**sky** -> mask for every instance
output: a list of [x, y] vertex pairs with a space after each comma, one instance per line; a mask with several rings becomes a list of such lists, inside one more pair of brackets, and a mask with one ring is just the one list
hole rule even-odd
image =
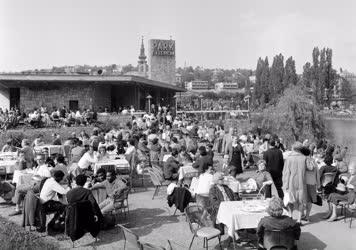
[[297, 72], [301, 74], [303, 65], [311, 59], [313, 46], [333, 48], [333, 65], [335, 69], [343, 68], [356, 73], [356, 1], [350, 0], [296, 0], [292, 1], [286, 0], [174, 0], [99, 0], [0, 0], [0, 71], [18, 71], [32, 69], [51, 68], [52, 66], [81, 65], [137, 64], [141, 38], [143, 35], [146, 47], [148, 39], [168, 39], [172, 37], [176, 42], [176, 58], [177, 66], [199, 66], [207, 68], [241, 68], [256, 69], [257, 58], [268, 56], [271, 65], [274, 55], [281, 53], [287, 58], [291, 56], [296, 60]]

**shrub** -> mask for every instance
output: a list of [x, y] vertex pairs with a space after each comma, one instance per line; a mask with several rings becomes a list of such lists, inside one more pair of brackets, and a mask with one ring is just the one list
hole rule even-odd
[[16, 224], [7, 220], [0, 216], [0, 235], [1, 249], [5, 250], [10, 249], [15, 249], [19, 250], [26, 249], [45, 249], [50, 250], [55, 249], [59, 249], [59, 245], [53, 241], [48, 240], [50, 239], [43, 238], [33, 233], [27, 231], [23, 228]]

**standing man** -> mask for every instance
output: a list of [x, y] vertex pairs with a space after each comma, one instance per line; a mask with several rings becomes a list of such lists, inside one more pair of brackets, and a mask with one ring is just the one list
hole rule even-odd
[[269, 149], [263, 153], [263, 158], [266, 162], [266, 169], [271, 175], [279, 196], [282, 200], [284, 195], [284, 193], [283, 195], [282, 184], [282, 178], [284, 162], [283, 156], [282, 152], [278, 147], [275, 140], [271, 140]]

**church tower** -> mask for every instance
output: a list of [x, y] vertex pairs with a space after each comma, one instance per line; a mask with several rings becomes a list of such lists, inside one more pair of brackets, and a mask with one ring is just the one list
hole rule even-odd
[[147, 58], [145, 54], [145, 50], [143, 42], [143, 36], [141, 42], [140, 54], [138, 58], [139, 58], [138, 63], [138, 70], [139, 74], [143, 76], [147, 76], [148, 69]]

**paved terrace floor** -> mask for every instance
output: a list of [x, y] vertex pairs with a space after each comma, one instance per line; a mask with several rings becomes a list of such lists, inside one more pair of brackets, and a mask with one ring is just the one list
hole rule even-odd
[[[152, 200], [153, 188], [148, 188], [147, 190], [142, 189], [135, 190], [129, 197], [130, 213], [126, 218], [123, 216], [118, 219], [118, 223], [123, 225], [129, 228], [138, 235], [143, 241], [159, 245], [166, 246], [167, 239], [171, 239], [179, 245], [174, 244], [175, 249], [188, 249], [189, 244], [192, 236], [184, 216], [178, 211], [176, 216], [173, 216], [174, 208], [169, 208], [167, 204], [165, 190], [162, 189], [159, 196]], [[353, 228], [349, 229], [348, 224], [340, 220], [332, 223], [321, 220], [321, 216], [326, 208], [314, 206], [312, 212], [311, 223], [302, 227], [302, 233], [300, 241], [298, 243], [298, 249], [303, 250], [326, 249], [331, 249], [356, 250], [356, 244], [354, 240], [354, 236], [356, 232], [356, 221]], [[75, 242], [75, 249], [123, 249], [124, 240], [123, 236], [117, 227], [108, 231], [103, 231], [99, 234], [97, 242], [88, 234], [79, 240]], [[15, 207], [0, 206], [0, 215], [19, 224], [21, 223], [22, 216], [8, 217], [8, 215]], [[51, 239], [57, 241], [62, 249], [68, 249], [72, 247], [71, 241], [64, 235], [59, 235]], [[192, 249], [203, 249], [203, 243], [202, 239], [196, 239], [193, 245]], [[210, 246], [209, 249], [219, 249], [217, 239], [209, 242]], [[245, 246], [240, 246], [236, 249], [252, 249]], [[226, 234], [222, 239], [223, 240], [227, 238]], [[224, 249], [233, 249], [232, 247], [228, 248], [224, 247]]]

